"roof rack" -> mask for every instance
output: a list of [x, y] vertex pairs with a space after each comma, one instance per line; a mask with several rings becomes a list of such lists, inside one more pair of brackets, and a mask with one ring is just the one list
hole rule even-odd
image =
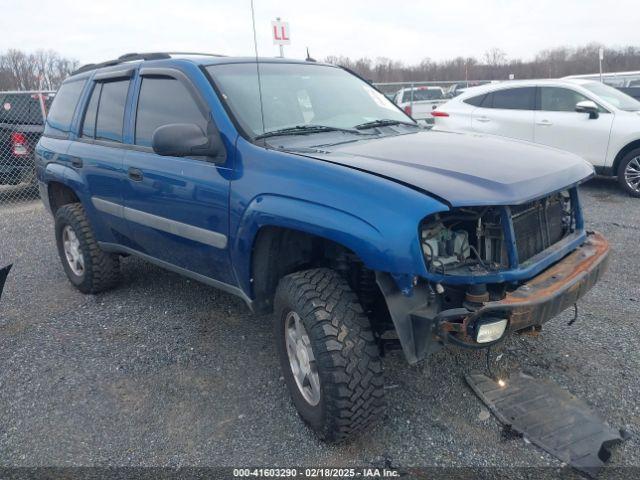
[[147, 53], [129, 53], [122, 55], [116, 59], [94, 64], [87, 64], [82, 66], [70, 74], [73, 75], [105, 67], [114, 66], [126, 62], [140, 60], [152, 60], [167, 59], [171, 58], [171, 55], [182, 55], [205, 56], [212, 56], [221, 57], [225, 55], [208, 53], [192, 52], [151, 52]]

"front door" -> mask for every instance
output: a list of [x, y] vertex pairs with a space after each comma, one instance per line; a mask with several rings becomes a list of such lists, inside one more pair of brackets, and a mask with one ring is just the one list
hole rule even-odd
[[210, 117], [183, 75], [160, 75], [156, 72], [152, 75], [142, 76], [135, 119], [134, 148], [126, 152], [124, 159], [124, 170], [127, 180], [124, 192], [124, 215], [128, 222], [134, 249], [166, 264], [230, 284], [236, 283], [231, 274], [228, 240], [229, 226], [228, 209], [230, 181], [230, 159], [223, 165], [217, 165], [205, 158], [159, 156], [151, 150], [153, 132], [160, 126], [175, 123], [189, 123], [199, 125], [205, 132]]
[[535, 130], [535, 142], [575, 153], [595, 165], [604, 165], [606, 157], [610, 134], [614, 115], [602, 108], [598, 118], [592, 119], [589, 114], [575, 112], [576, 104], [590, 99], [580, 93], [570, 89], [561, 87], [540, 87], [540, 109], [536, 111]]

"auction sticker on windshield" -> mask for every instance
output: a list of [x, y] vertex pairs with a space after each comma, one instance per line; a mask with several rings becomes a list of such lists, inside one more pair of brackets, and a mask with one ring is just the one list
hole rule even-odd
[[396, 109], [393, 104], [390, 103], [385, 96], [370, 86], [365, 84], [361, 86], [367, 93], [375, 102], [375, 103], [384, 108], [396, 111]]

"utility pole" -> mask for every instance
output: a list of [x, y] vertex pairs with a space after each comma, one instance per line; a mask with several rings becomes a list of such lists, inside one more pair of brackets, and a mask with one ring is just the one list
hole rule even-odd
[[603, 73], [602, 64], [604, 57], [604, 49], [605, 48], [601, 47], [599, 49], [599, 67], [600, 81], [602, 84], [603, 80]]

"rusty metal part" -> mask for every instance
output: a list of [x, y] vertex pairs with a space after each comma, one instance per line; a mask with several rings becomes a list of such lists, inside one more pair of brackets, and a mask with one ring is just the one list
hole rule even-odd
[[528, 327], [524, 329], [517, 331], [518, 334], [523, 335], [528, 335], [533, 337], [537, 337], [539, 336], [542, 329], [542, 325], [533, 325], [535, 326]]
[[610, 247], [608, 241], [599, 233], [590, 231], [584, 244], [551, 267], [513, 291], [506, 294], [504, 298], [498, 301], [486, 302], [481, 307], [465, 316], [459, 315], [451, 319], [443, 318], [439, 330], [446, 336], [451, 332], [459, 332], [463, 334], [460, 339], [467, 342], [471, 340], [467, 334], [467, 327], [482, 317], [489, 315], [503, 315], [503, 318], [509, 318], [508, 332], [516, 331], [540, 325], [575, 303], [591, 289], [604, 273], [608, 264]]
[[489, 292], [485, 291], [481, 293], [475, 294], [468, 291], [465, 294], [465, 300], [473, 304], [483, 304], [489, 301], [490, 297]]

